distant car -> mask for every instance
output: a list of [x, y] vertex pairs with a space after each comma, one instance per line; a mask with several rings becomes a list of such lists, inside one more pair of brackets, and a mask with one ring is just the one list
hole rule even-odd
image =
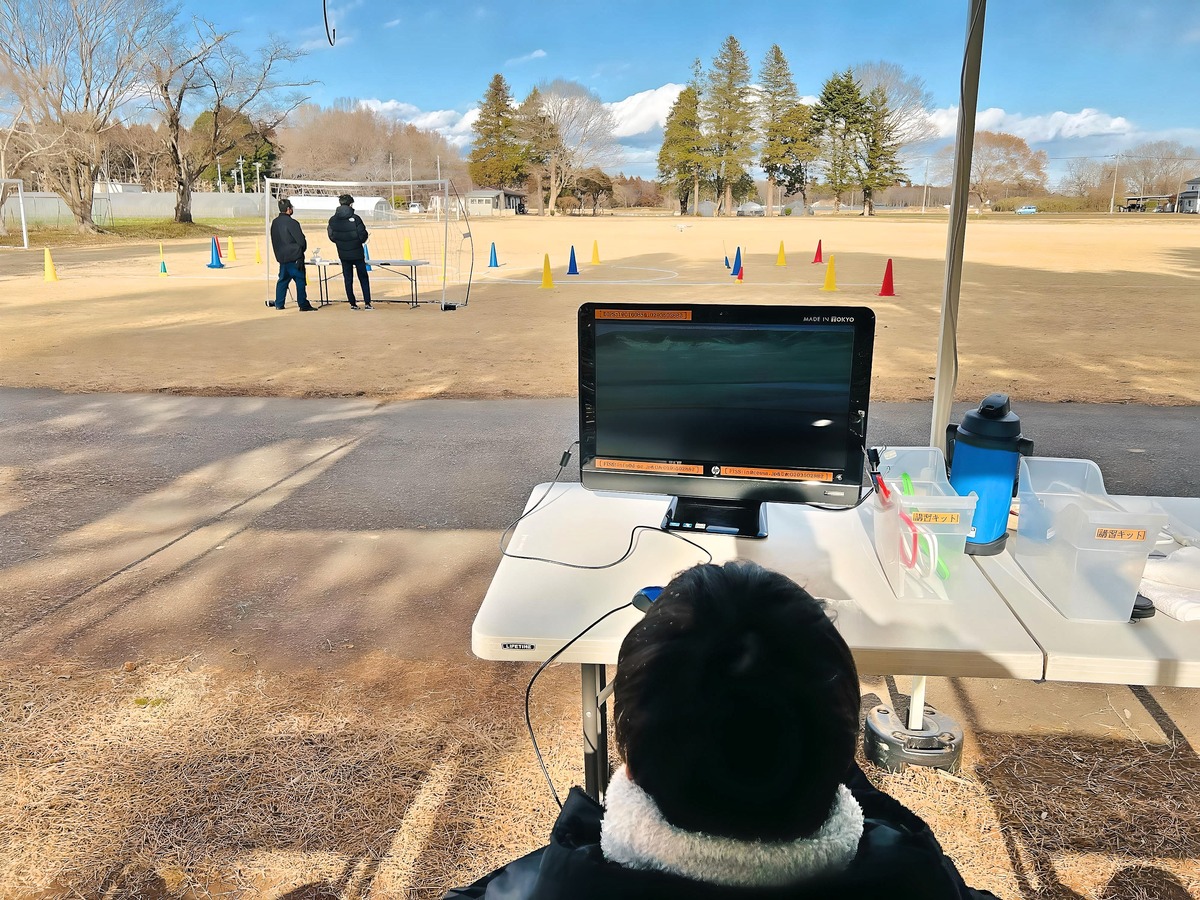
[[743, 204], [736, 209], [736, 216], [765, 216], [765, 208], [761, 205], [751, 201]]
[[1038, 208], [1033, 205], [1026, 205], [1016, 209], [1015, 213], [1019, 215], [1026, 215], [1035, 214], [1038, 212]]
[[408, 212], [410, 213], [419, 214], [424, 212], [424, 208], [422, 204], [418, 202], [411, 202], [408, 207]]

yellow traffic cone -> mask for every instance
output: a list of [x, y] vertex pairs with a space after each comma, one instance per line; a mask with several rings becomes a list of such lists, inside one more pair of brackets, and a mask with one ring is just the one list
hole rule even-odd
[[409, 238], [405, 237], [403, 241], [404, 260], [412, 260], [413, 256], [410, 243]]
[[255, 264], [262, 264], [262, 259], [258, 239], [255, 238]]
[[232, 237], [227, 239], [228, 251], [228, 259], [232, 262], [237, 260], [233, 239]]
[[596, 265], [600, 265], [600, 258], [598, 248], [598, 242], [594, 240], [592, 253], [591, 264]]
[[781, 240], [777, 257], [776, 267], [786, 267], [786, 262], [784, 246], [784, 242]]
[[827, 266], [827, 270], [824, 285], [820, 290], [830, 292], [837, 291], [836, 282], [834, 256], [830, 254]]
[[544, 259], [543, 274], [541, 286], [543, 289], [552, 288], [554, 287], [549, 258], [548, 254], [546, 254]]
[[50, 251], [47, 247], [44, 251], [44, 280], [47, 282], [55, 282], [59, 281], [51, 255]]

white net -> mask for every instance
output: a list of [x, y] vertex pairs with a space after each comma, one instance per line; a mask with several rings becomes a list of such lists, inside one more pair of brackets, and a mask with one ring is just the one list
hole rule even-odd
[[[473, 238], [462, 201], [449, 180], [370, 182], [270, 179], [265, 179], [268, 202], [264, 225], [266, 246], [270, 248], [270, 222], [278, 212], [277, 200], [287, 198], [293, 206], [293, 216], [305, 231], [309, 260], [337, 260], [337, 248], [327, 237], [326, 228], [339, 204], [338, 197], [347, 193], [354, 197], [354, 208], [368, 229], [367, 251], [373, 300], [438, 304], [444, 309], [455, 309], [468, 304], [474, 261]], [[329, 293], [334, 300], [344, 297], [337, 265], [319, 271], [330, 272]], [[264, 261], [269, 296], [273, 297], [277, 265], [269, 253]], [[315, 276], [310, 268], [310, 284]]]

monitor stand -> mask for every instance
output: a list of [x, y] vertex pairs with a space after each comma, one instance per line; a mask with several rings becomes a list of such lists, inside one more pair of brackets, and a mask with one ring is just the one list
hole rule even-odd
[[672, 497], [661, 527], [665, 530], [688, 531], [731, 535], [739, 537], [760, 539], [767, 537], [766, 510], [763, 502], [751, 501]]

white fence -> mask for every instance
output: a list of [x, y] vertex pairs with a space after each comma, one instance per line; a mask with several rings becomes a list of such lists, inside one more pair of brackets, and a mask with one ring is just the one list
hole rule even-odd
[[[174, 219], [176, 196], [171, 192], [112, 193], [97, 192], [93, 201], [93, 219], [102, 226], [127, 219]], [[197, 219], [246, 218], [262, 219], [265, 208], [265, 195], [261, 193], [192, 193], [192, 216]], [[41, 192], [24, 192], [25, 216], [30, 227], [70, 228], [75, 220], [67, 205], [57, 194]], [[20, 228], [20, 214], [15, 192], [6, 201], [0, 212], [8, 229]]]

